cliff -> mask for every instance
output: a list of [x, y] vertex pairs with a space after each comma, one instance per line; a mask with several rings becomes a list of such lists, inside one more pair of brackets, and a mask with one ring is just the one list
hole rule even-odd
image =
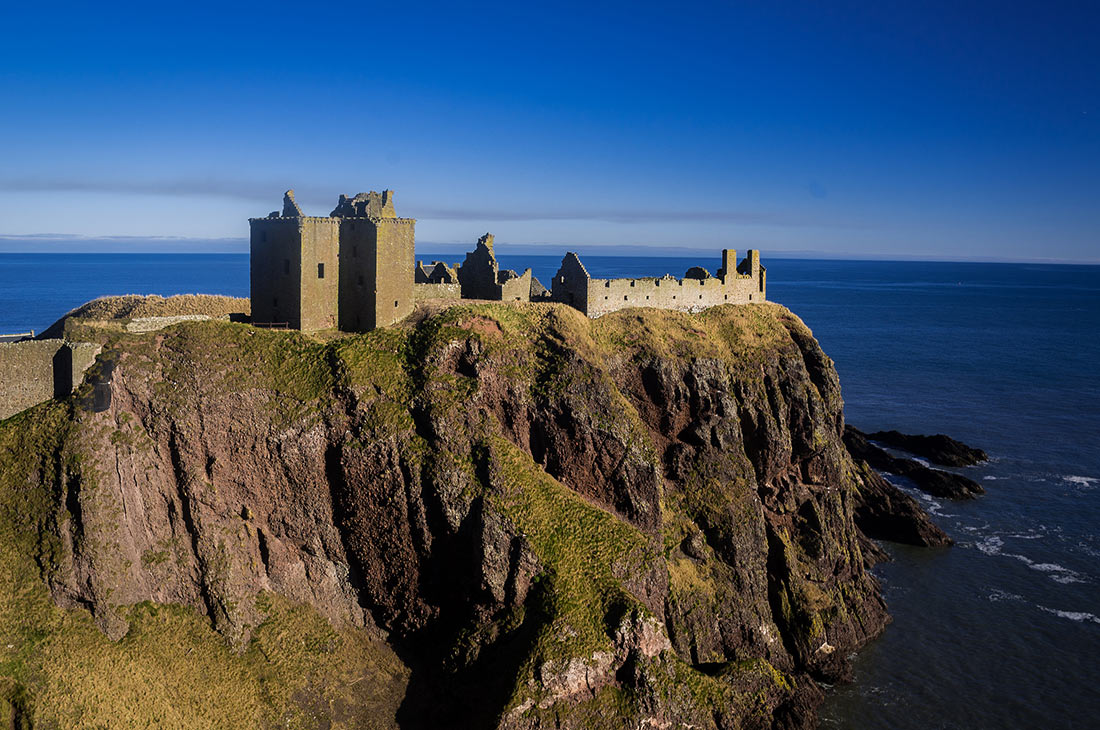
[[849, 653], [880, 632], [889, 618], [868, 567], [876, 551], [855, 521], [922, 545], [946, 541], [910, 499], [851, 458], [842, 443], [843, 413], [837, 374], [805, 325], [779, 305], [722, 306], [697, 314], [629, 309], [592, 321], [564, 305], [469, 304], [417, 315], [401, 326], [327, 341], [224, 322], [187, 322], [150, 334], [102, 330], [103, 352], [73, 399], [46, 403], [0, 424], [0, 695], [17, 721], [38, 726], [517, 728], [664, 727], [807, 727], [822, 693], [815, 681], [844, 678]]

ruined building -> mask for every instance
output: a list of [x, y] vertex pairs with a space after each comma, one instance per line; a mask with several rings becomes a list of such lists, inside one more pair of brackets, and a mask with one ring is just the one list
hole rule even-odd
[[571, 305], [592, 318], [617, 310], [630, 307], [651, 307], [693, 312], [721, 304], [745, 304], [765, 301], [766, 271], [761, 265], [758, 251], [749, 250], [745, 259], [738, 266], [735, 250], [725, 249], [722, 253], [722, 266], [714, 277], [703, 267], [692, 267], [681, 280], [673, 277], [602, 279], [592, 278], [576, 254], [571, 252], [566, 255], [552, 283], [551, 300]]
[[527, 269], [522, 273], [500, 269], [493, 248], [493, 235], [485, 234], [461, 264], [449, 265], [443, 262], [414, 262], [414, 219], [396, 218], [392, 191], [361, 193], [352, 198], [343, 195], [328, 217], [304, 216], [291, 191], [286, 191], [282, 210], [251, 220], [251, 297], [253, 323], [262, 326], [279, 326], [305, 330], [336, 329], [361, 332], [393, 324], [410, 314], [417, 299], [479, 299], [503, 301], [552, 301], [568, 304], [592, 318], [626, 307], [652, 307], [693, 312], [721, 304], [745, 304], [765, 301], [766, 275], [757, 251], [749, 250], [739, 265], [734, 250], [722, 250], [722, 267], [712, 276], [704, 267], [691, 267], [683, 278], [593, 279], [574, 252], [567, 253], [548, 291]]

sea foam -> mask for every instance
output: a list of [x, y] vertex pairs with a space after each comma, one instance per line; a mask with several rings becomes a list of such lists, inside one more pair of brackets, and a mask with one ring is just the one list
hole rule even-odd
[[1044, 611], [1055, 615], [1064, 618], [1078, 622], [1091, 622], [1100, 624], [1100, 617], [1088, 612], [1077, 612], [1052, 609], [1038, 604], [1037, 607]]

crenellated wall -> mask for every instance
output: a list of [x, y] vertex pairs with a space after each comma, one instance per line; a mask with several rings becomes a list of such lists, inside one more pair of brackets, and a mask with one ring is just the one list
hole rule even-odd
[[727, 249], [723, 253], [723, 266], [717, 278], [694, 266], [691, 273], [699, 278], [678, 279], [671, 276], [655, 278], [592, 279], [575, 253], [568, 253], [552, 283], [552, 300], [571, 305], [593, 318], [618, 310], [631, 307], [650, 307], [692, 312], [723, 304], [747, 304], [765, 301], [765, 271], [760, 265], [758, 251], [749, 251], [747, 257], [737, 269], [746, 273], [725, 273], [733, 268], [736, 252]]

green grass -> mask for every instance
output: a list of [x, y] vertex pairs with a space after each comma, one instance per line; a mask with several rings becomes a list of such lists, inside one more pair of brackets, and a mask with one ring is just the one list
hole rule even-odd
[[596, 651], [613, 649], [613, 635], [620, 619], [631, 609], [645, 610], [623, 586], [620, 576], [641, 574], [658, 555], [654, 541], [629, 524], [588, 502], [546, 474], [524, 453], [502, 438], [492, 442], [492, 453], [505, 485], [501, 493], [488, 494], [489, 502], [525, 534], [545, 571], [539, 593], [542, 597], [541, 613], [548, 620], [540, 632], [523, 677], [517, 684], [516, 703], [534, 669], [542, 663], [589, 657]]

